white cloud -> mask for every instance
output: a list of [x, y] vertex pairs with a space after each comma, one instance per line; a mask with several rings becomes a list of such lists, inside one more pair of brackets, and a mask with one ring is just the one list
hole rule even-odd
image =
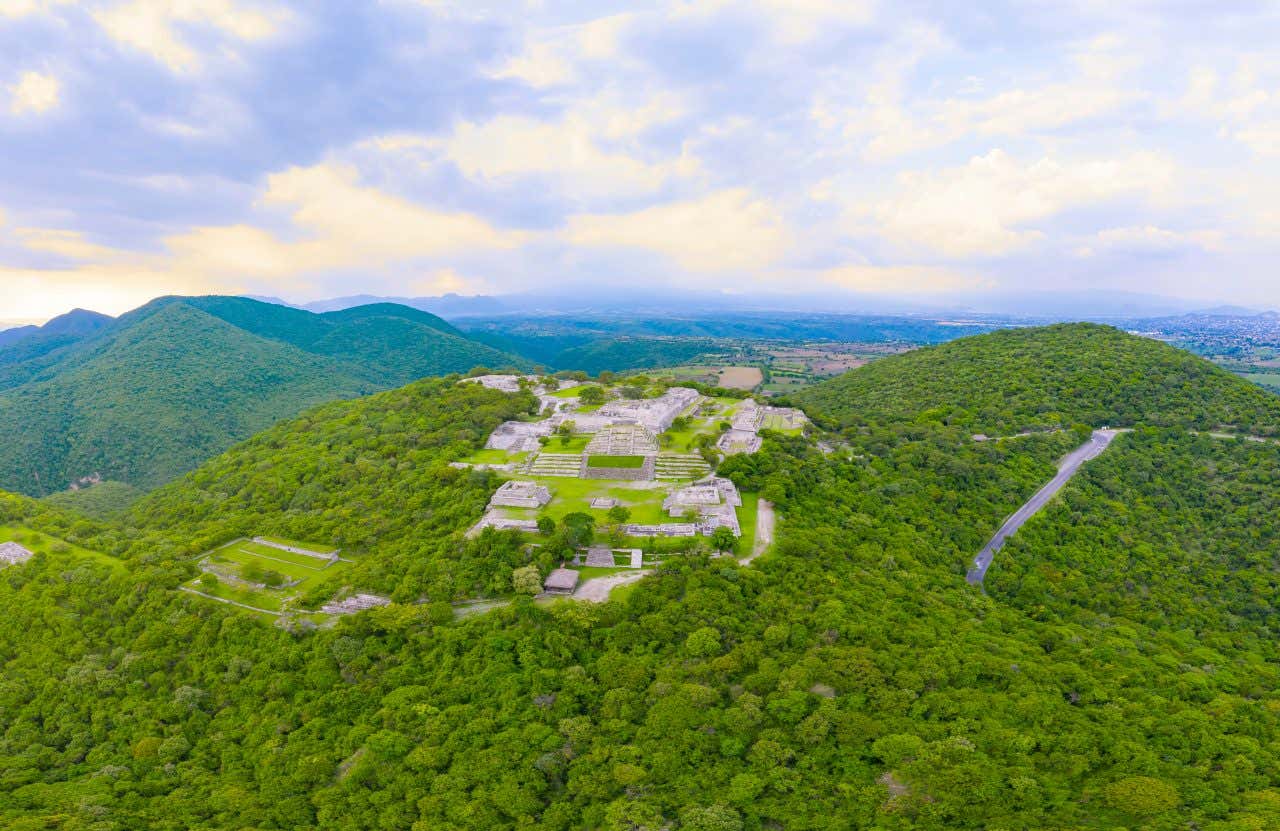
[[119, 258], [122, 252], [112, 248], [92, 243], [84, 239], [83, 235], [76, 231], [44, 228], [20, 228], [15, 232], [24, 246], [30, 250], [56, 254], [73, 259], [107, 261]]
[[1136, 154], [1122, 159], [1062, 162], [1047, 157], [1030, 163], [1021, 162], [996, 149], [984, 156], [974, 158], [962, 166], [931, 172], [911, 172], [900, 175], [896, 195], [872, 207], [869, 213], [876, 230], [901, 246], [922, 246], [950, 256], [999, 255], [1024, 246], [1044, 237], [1044, 232], [1028, 226], [1069, 209], [1103, 203], [1123, 197], [1155, 197], [1167, 193], [1173, 181], [1173, 164], [1153, 154]]
[[823, 32], [839, 27], [865, 27], [876, 19], [879, 3], [874, 0], [677, 0], [671, 6], [671, 14], [676, 17], [702, 17], [725, 10], [733, 10], [760, 17], [781, 42], [796, 45], [812, 39]]
[[60, 99], [61, 84], [56, 77], [31, 71], [22, 74], [18, 81], [8, 88], [11, 96], [10, 111], [15, 115], [31, 114], [36, 115], [42, 114], [56, 107]]
[[54, 6], [69, 5], [77, 0], [0, 0], [0, 18], [19, 18], [51, 10]]
[[776, 209], [744, 189], [728, 189], [695, 200], [664, 204], [627, 214], [601, 215], [577, 215], [570, 219], [563, 239], [574, 245], [648, 250], [665, 255], [687, 270], [704, 272], [753, 270], [768, 267], [783, 256], [790, 242], [790, 233]]
[[1110, 228], [1097, 232], [1086, 244], [1077, 251], [1078, 256], [1089, 257], [1103, 251], [1137, 254], [1157, 254], [1175, 252], [1195, 247], [1207, 251], [1218, 251], [1222, 249], [1225, 236], [1222, 232], [1213, 230], [1176, 231], [1152, 225]]
[[851, 265], [824, 270], [819, 277], [825, 282], [846, 290], [858, 292], [890, 295], [909, 294], [931, 294], [966, 290], [992, 288], [993, 284], [988, 278], [943, 267], [911, 265], [893, 266]]
[[504, 183], [528, 177], [547, 177], [554, 188], [577, 198], [622, 197], [651, 194], [673, 179], [691, 178], [701, 172], [701, 163], [685, 147], [678, 156], [657, 156], [644, 148], [637, 138], [645, 131], [678, 118], [686, 112], [680, 99], [665, 94], [626, 103], [609, 96], [575, 100], [558, 120], [544, 121], [522, 116], [499, 116], [486, 122], [460, 122], [448, 136], [437, 137], [415, 134], [395, 134], [371, 138], [361, 145], [385, 153], [413, 153], [423, 151], [454, 163], [469, 178], [492, 183]]
[[[810, 117], [823, 129], [836, 131], [842, 140], [863, 140], [863, 157], [880, 163], [908, 153], [943, 146], [968, 137], [1024, 137], [1111, 115], [1144, 96], [1120, 79], [1133, 65], [1116, 38], [1102, 37], [1077, 46], [1068, 61], [1069, 79], [1015, 87], [978, 98], [971, 91], [986, 86], [979, 78], [967, 78], [960, 94], [942, 98], [911, 95], [908, 81], [925, 57], [941, 54], [952, 47], [938, 31], [919, 27], [904, 38], [889, 45], [863, 81], [845, 79], [815, 97]], [[856, 100], [851, 104], [843, 103], [852, 92]]]
[[610, 61], [614, 68], [622, 58], [619, 41], [623, 32], [635, 19], [634, 14], [619, 14], [593, 20], [580, 24], [553, 28], [548, 30], [534, 30], [527, 35], [523, 52], [507, 60], [492, 73], [492, 77], [518, 79], [534, 87], [542, 88], [576, 82], [582, 79], [584, 63]]
[[166, 240], [179, 270], [203, 273], [285, 277], [313, 272], [361, 267], [377, 268], [443, 254], [492, 249], [509, 249], [524, 243], [524, 234], [498, 230], [474, 215], [436, 211], [360, 183], [356, 169], [342, 165], [321, 164], [312, 167], [292, 169], [270, 176], [261, 204], [287, 210], [298, 238], [283, 239], [260, 228], [246, 225], [202, 227]]
[[277, 33], [282, 13], [278, 11], [269, 12], [232, 0], [129, 0], [93, 13], [94, 18], [113, 39], [124, 45], [147, 54], [176, 72], [189, 72], [199, 69], [203, 61], [201, 53], [184, 38], [184, 30], [193, 27], [211, 29], [226, 37], [247, 42], [261, 41]]

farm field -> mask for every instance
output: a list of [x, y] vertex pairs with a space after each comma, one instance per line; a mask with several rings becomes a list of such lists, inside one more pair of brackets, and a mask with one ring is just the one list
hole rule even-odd
[[734, 366], [721, 368], [717, 382], [719, 386], [728, 389], [752, 390], [759, 386], [764, 380], [763, 371], [758, 367], [750, 366], [746, 367]]

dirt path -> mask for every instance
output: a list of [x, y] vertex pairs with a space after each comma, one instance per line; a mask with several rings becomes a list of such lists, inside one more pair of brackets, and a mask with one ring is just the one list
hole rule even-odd
[[773, 544], [776, 524], [776, 517], [773, 504], [766, 500], [760, 499], [758, 505], [757, 525], [755, 541], [752, 552], [737, 561], [742, 565], [747, 565], [766, 551]]
[[981, 586], [996, 553], [1003, 547], [1004, 543], [1032, 517], [1045, 507], [1087, 461], [1095, 458], [1107, 449], [1114, 438], [1127, 430], [1105, 429], [1094, 431], [1089, 441], [1065, 457], [1060, 464], [1057, 475], [1012, 515], [1006, 521], [977, 556], [966, 576], [967, 583]]
[[584, 581], [572, 595], [573, 599], [598, 603], [607, 601], [612, 590], [616, 587], [634, 582], [652, 573], [648, 570], [635, 570], [602, 577], [594, 578]]

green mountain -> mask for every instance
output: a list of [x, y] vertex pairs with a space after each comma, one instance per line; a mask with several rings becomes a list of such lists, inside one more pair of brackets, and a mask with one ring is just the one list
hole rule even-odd
[[526, 367], [527, 362], [469, 340], [440, 319], [416, 310], [386, 305], [323, 316], [237, 297], [159, 299], [106, 325], [52, 337], [29, 336], [0, 351], [0, 427], [11, 439], [0, 444], [0, 487], [39, 495], [61, 490], [81, 477], [97, 476], [143, 488], [155, 487], [271, 424], [324, 401], [353, 397], [404, 384], [418, 377], [468, 371], [479, 364]]
[[[1280, 428], [1278, 399], [1157, 344], [1098, 327], [1057, 327], [973, 339], [858, 369], [812, 393], [833, 433], [815, 438], [769, 434], [760, 453], [724, 461], [719, 472], [776, 503], [780, 519], [774, 550], [747, 566], [705, 551], [674, 557], [606, 604], [511, 599], [513, 567], [549, 565], [513, 531], [463, 537], [498, 481], [447, 463], [479, 447], [491, 426], [531, 408], [534, 400], [433, 379], [355, 401], [331, 402], [260, 434], [138, 502], [120, 524], [92, 522], [22, 497], [0, 497], [0, 526], [41, 551], [32, 562], [0, 572], [0, 825], [13, 828], [568, 829], [719, 831], [770, 829], [1266, 829], [1280, 825], [1280, 655], [1272, 608], [1280, 525], [1270, 519], [1280, 445], [1192, 433], [1231, 416], [1262, 434]], [[400, 602], [319, 628], [274, 626], [250, 613], [174, 590], [195, 576], [194, 555], [243, 534], [277, 534], [340, 546], [357, 560], [343, 577], [350, 590], [383, 590]], [[1065, 422], [1134, 425], [999, 553], [986, 595], [964, 582], [964, 567], [1004, 518], [1055, 474], [1057, 459], [1080, 442], [1080, 431], [1040, 432], [1011, 441], [974, 442], [970, 433]], [[456, 616], [444, 599], [488, 596], [512, 601], [486, 614]]]
[[798, 393], [794, 399], [820, 417], [845, 426], [937, 423], [995, 435], [1081, 423], [1093, 426], [1142, 424], [1210, 428], [1226, 425], [1245, 431], [1275, 432], [1280, 400], [1191, 354], [1156, 341], [1136, 338], [1111, 327], [1088, 324], [1068, 324], [1044, 328], [1005, 330], [893, 356]]

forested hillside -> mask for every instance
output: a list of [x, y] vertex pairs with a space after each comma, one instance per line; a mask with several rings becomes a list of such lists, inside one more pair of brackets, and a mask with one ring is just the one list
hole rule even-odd
[[[964, 565], [1002, 519], [1053, 474], [1057, 459], [1080, 440], [1072, 431], [983, 444], [921, 412], [939, 405], [976, 416], [1001, 399], [1013, 424], [1067, 408], [1110, 421], [1173, 409], [1187, 424], [1217, 421], [1222, 401], [1251, 401], [1258, 432], [1277, 427], [1267, 399], [1242, 399], [1233, 378], [1205, 371], [1194, 389], [1154, 387], [1141, 379], [1172, 376], [1164, 353], [1107, 329], [1071, 328], [1021, 332], [1002, 360], [984, 358], [981, 338], [965, 354], [986, 367], [983, 388], [967, 390], [922, 359], [910, 395], [878, 392], [853, 375], [822, 391], [830, 415], [848, 426], [827, 454], [811, 438], [770, 435], [759, 455], [732, 457], [720, 471], [776, 503], [782, 518], [776, 550], [746, 567], [727, 558], [675, 557], [613, 603], [539, 605], [528, 601], [455, 622], [440, 603], [396, 605], [343, 619], [334, 630], [288, 632], [237, 611], [172, 591], [193, 569], [187, 554], [251, 528], [367, 548], [352, 582], [394, 586], [401, 601], [484, 589], [482, 574], [509, 576], [517, 538], [501, 532], [479, 547], [460, 538], [493, 483], [442, 467], [454, 449], [475, 446], [491, 424], [531, 405], [529, 398], [429, 381], [362, 402], [329, 404], [247, 442], [138, 504], [122, 525], [98, 525], [17, 496], [0, 500], [0, 523], [20, 523], [125, 559], [127, 571], [53, 551], [0, 574], [0, 825], [13, 828], [576, 829], [699, 831], [1042, 828], [1265, 829], [1280, 824], [1280, 666], [1270, 629], [1272, 533], [1244, 502], [1264, 497], [1277, 448], [1157, 430], [1127, 437], [1007, 550], [989, 597], [963, 582]], [[1118, 361], [1131, 384], [1091, 410], [1071, 365], [1046, 378], [1045, 398], [1024, 387], [1025, 354], [1064, 350], [1090, 365]], [[948, 368], [956, 354], [928, 351]]]
[[408, 308], [382, 305], [323, 315], [232, 297], [162, 298], [107, 325], [93, 326], [34, 333], [0, 351], [0, 379], [9, 379], [0, 395], [0, 431], [13, 438], [0, 443], [0, 487], [36, 495], [60, 491], [79, 478], [97, 476], [146, 489], [164, 483], [265, 427], [324, 401], [357, 396], [404, 384], [419, 377], [467, 371], [479, 365], [528, 367], [529, 363], [468, 339], [439, 318]]
[[1016, 433], [1024, 430], [1085, 424], [1090, 426], [1148, 424], [1210, 429], [1225, 426], [1272, 435], [1280, 424], [1280, 399], [1182, 350], [1095, 324], [1069, 324], [1044, 328], [1004, 330], [886, 358], [796, 394], [795, 399], [817, 417], [848, 427], [939, 424], [995, 435]]

